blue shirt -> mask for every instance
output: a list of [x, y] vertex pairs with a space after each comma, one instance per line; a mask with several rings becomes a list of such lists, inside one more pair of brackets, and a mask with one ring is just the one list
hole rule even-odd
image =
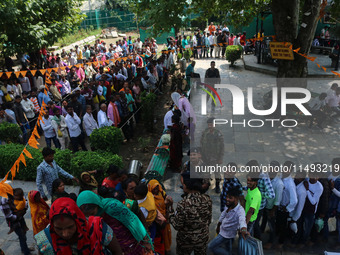
[[38, 97], [38, 101], [40, 108], [42, 105], [43, 100], [46, 105], [49, 101], [51, 101], [50, 97], [48, 97], [45, 93], [41, 92], [39, 93], [37, 99]]
[[37, 168], [37, 173], [36, 184], [40, 193], [42, 197], [46, 196], [42, 185], [44, 182], [46, 186], [49, 194], [52, 198], [52, 185], [53, 181], [59, 178], [59, 174], [60, 174], [64, 177], [69, 179], [73, 179], [74, 177], [70, 174], [65, 171], [59, 166], [57, 164], [54, 160], [52, 163], [52, 166], [50, 165], [44, 160]]
[[86, 101], [84, 96], [83, 95], [79, 95], [77, 98], [77, 101], [82, 104], [83, 111], [85, 114], [86, 110]]

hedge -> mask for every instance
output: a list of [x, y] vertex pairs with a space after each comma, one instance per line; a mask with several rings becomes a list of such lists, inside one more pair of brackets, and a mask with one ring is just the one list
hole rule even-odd
[[231, 61], [231, 66], [233, 66], [236, 60], [240, 59], [242, 54], [243, 50], [242, 46], [238, 45], [229, 45], [231, 46], [227, 46], [225, 54], [226, 54], [226, 61], [227, 59], [230, 63]]
[[114, 154], [120, 153], [119, 152], [120, 146], [123, 141], [122, 131], [118, 128], [111, 126], [109, 127], [104, 127], [97, 129], [96, 129], [91, 133], [90, 137], [90, 141], [91, 147], [95, 149], [96, 150], [101, 150], [110, 152]]
[[7, 143], [14, 142], [18, 142], [19, 138], [22, 134], [22, 132], [20, 128], [17, 124], [7, 123], [9, 122], [4, 122], [0, 124], [0, 141], [3, 141]]
[[[78, 178], [83, 171], [93, 170], [97, 169], [106, 170], [110, 164], [115, 164], [120, 167], [123, 167], [123, 162], [121, 157], [110, 152], [94, 151], [80, 151], [73, 154], [70, 150], [60, 150], [56, 149], [55, 160], [59, 166], [63, 168], [64, 170]], [[25, 167], [21, 162], [19, 172], [14, 179], [20, 180], [31, 181], [36, 181], [36, 169], [43, 160], [43, 158], [40, 150], [35, 149], [28, 146], [27, 149], [32, 155], [33, 159], [26, 158], [27, 167]], [[0, 145], [0, 177], [3, 177], [10, 169], [19, 156], [25, 145], [17, 144]]]

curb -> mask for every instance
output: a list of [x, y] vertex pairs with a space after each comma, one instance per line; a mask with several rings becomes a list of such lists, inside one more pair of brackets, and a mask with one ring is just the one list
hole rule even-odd
[[[277, 75], [277, 71], [271, 70], [265, 68], [257, 67], [246, 64], [245, 60], [242, 58], [243, 63], [244, 65], [244, 69], [247, 70], [261, 73], [270, 75], [275, 76]], [[337, 76], [333, 74], [309, 74], [308, 73], [307, 78], [336, 78]]]

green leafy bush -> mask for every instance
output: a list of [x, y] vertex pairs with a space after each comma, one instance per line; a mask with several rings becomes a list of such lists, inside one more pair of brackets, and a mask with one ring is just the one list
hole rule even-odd
[[154, 125], [154, 111], [157, 98], [157, 96], [153, 93], [148, 93], [143, 92], [141, 95], [142, 107], [142, 118], [144, 122], [145, 128], [149, 131], [153, 131]]
[[182, 53], [178, 53], [177, 55], [177, 59], [180, 60], [182, 57]]
[[56, 152], [54, 156], [54, 160], [57, 162], [60, 167], [66, 171], [70, 171], [72, 168], [71, 164], [71, 160], [73, 155], [72, 151], [68, 149], [62, 150], [59, 149], [55, 149]]
[[[78, 178], [83, 171], [94, 170], [103, 170], [106, 172], [110, 164], [114, 164], [120, 167], [123, 167], [123, 162], [121, 157], [106, 151], [80, 151], [73, 154], [70, 150], [60, 150], [56, 149], [55, 158], [56, 163], [63, 169], [74, 176]], [[19, 171], [15, 177], [16, 180], [35, 181], [36, 177], [37, 168], [43, 160], [43, 157], [41, 151], [27, 146], [27, 150], [31, 153], [33, 159], [25, 157], [27, 166], [25, 167], [21, 162], [20, 165]], [[0, 178], [4, 177], [11, 168], [20, 155], [25, 145], [11, 143], [13, 144], [0, 145]], [[60, 177], [64, 180], [66, 184], [72, 184], [72, 181], [66, 180], [61, 176]], [[97, 180], [102, 182], [103, 176]], [[10, 174], [8, 178], [12, 178]]]
[[190, 60], [190, 59], [193, 54], [192, 50], [189, 48], [188, 49], [184, 51], [183, 56], [184, 54], [184, 57], [187, 61]]
[[[98, 170], [103, 170], [105, 173], [111, 163], [120, 167], [123, 167], [123, 162], [121, 157], [112, 153], [104, 151], [80, 151], [75, 153], [71, 160], [72, 169], [70, 172], [74, 177], [80, 178], [81, 173], [85, 171]], [[103, 176], [96, 181], [102, 181], [104, 178], [104, 174]]]
[[231, 46], [227, 46], [226, 51], [226, 61], [227, 59], [230, 63], [231, 61], [231, 66], [233, 66], [236, 60], [240, 59], [242, 54], [243, 49], [242, 46], [238, 45], [229, 45]]
[[[0, 177], [4, 177], [11, 168], [20, 155], [25, 146], [20, 144], [15, 144], [11, 144], [1, 145], [0, 148]], [[36, 177], [36, 170], [39, 165], [43, 159], [41, 152], [38, 150], [27, 146], [27, 150], [32, 154], [33, 159], [27, 158], [26, 156], [26, 162], [27, 166], [26, 167], [20, 162], [19, 171], [14, 179], [17, 179], [31, 181], [35, 181]]]
[[0, 124], [0, 141], [3, 141], [7, 143], [13, 142], [17, 142], [20, 135], [22, 135], [22, 132], [20, 128], [17, 124], [7, 123], [9, 122], [4, 122]]
[[92, 147], [97, 150], [109, 151], [115, 154], [119, 153], [120, 146], [123, 140], [122, 131], [119, 129], [115, 127], [109, 126], [111, 127], [104, 127], [97, 129], [96, 129], [91, 133], [90, 137], [90, 141], [91, 147]]

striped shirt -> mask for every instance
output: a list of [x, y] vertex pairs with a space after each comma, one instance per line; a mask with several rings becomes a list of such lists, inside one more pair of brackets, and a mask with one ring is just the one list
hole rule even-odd
[[35, 112], [39, 112], [40, 111], [40, 107], [38, 102], [37, 97], [30, 97], [30, 101], [33, 103]]

